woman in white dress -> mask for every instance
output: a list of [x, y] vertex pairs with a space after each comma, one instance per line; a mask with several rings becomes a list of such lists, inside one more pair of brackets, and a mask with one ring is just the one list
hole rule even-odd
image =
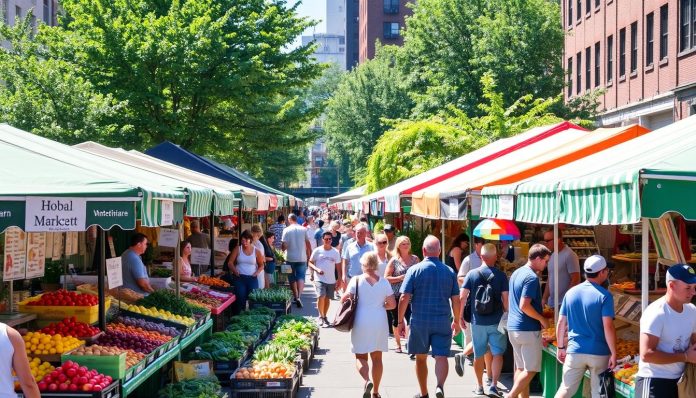
[[[364, 253], [360, 260], [363, 273], [353, 278], [349, 283], [347, 291], [342, 298], [342, 303], [349, 297], [354, 297], [357, 291], [358, 300], [353, 327], [351, 331], [351, 351], [356, 355], [356, 367], [361, 377], [365, 380], [363, 398], [380, 398], [379, 387], [383, 371], [382, 352], [388, 351], [388, 334], [386, 310], [395, 308], [396, 304], [390, 284], [384, 277], [378, 274], [379, 258], [375, 252]], [[368, 361], [368, 353], [372, 363], [371, 379]]]

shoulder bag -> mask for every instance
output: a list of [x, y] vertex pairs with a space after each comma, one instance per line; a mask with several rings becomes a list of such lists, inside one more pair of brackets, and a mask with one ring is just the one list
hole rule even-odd
[[348, 297], [341, 305], [336, 315], [333, 325], [336, 330], [343, 332], [350, 332], [353, 326], [358, 300], [358, 293], [359, 281], [356, 276], [354, 279], [356, 284], [356, 291], [354, 297]]

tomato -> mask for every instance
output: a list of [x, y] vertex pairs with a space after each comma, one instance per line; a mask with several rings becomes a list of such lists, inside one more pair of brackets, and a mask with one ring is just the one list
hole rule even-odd
[[78, 380], [78, 384], [80, 385], [84, 385], [84, 384], [88, 383], [88, 381], [87, 377], [84, 376], [80, 376]]
[[55, 391], [59, 388], [58, 387], [55, 383], [52, 383], [48, 385], [48, 390], [51, 391]]
[[63, 383], [62, 383], [58, 385], [58, 390], [61, 391], [67, 391], [69, 387], [69, 384]]
[[44, 381], [40, 381], [42, 382], [37, 383], [38, 387], [39, 387], [40, 391], [44, 391], [46, 390], [48, 386], [46, 382]]
[[77, 391], [79, 390], [77, 385], [75, 383], [71, 383], [69, 387], [69, 390], [72, 391]]
[[104, 387], [101, 385], [95, 385], [93, 386], [91, 391], [97, 392], [98, 391], [102, 391]]
[[94, 385], [89, 384], [85, 384], [82, 386], [82, 390], [87, 392], [92, 390], [93, 386]]
[[77, 370], [71, 367], [65, 371], [66, 375], [71, 378], [75, 377], [77, 374]]

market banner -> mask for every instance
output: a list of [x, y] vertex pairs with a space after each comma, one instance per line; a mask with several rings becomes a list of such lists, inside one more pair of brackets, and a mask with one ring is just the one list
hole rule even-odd
[[3, 231], [9, 227], [14, 226], [24, 227], [25, 211], [25, 204], [24, 200], [12, 200], [10, 201], [0, 200], [0, 231]]
[[[136, 221], [136, 217], [135, 202], [129, 201], [87, 201], [86, 227], [97, 225], [106, 230], [114, 226], [118, 226], [126, 230], [135, 229]], [[85, 230], [86, 228], [81, 229]]]
[[26, 201], [25, 224], [23, 229], [28, 232], [61, 232], [85, 230], [86, 208], [86, 198], [54, 197], [27, 197]]

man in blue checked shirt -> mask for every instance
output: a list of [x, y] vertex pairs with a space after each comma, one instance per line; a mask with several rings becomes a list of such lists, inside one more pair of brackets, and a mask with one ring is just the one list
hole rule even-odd
[[437, 381], [436, 398], [444, 398], [444, 383], [449, 372], [448, 358], [450, 351], [452, 335], [460, 332], [459, 320], [460, 314], [459, 288], [456, 276], [452, 269], [438, 259], [441, 251], [440, 241], [434, 236], [430, 235], [424, 240], [422, 251], [425, 260], [409, 268], [402, 283], [398, 319], [397, 333], [404, 335], [404, 318], [407, 306], [410, 300], [412, 311], [408, 344], [408, 352], [416, 356], [416, 373], [421, 393], [415, 395], [415, 398], [428, 397], [427, 382], [427, 354], [430, 349], [435, 360], [435, 370]]

